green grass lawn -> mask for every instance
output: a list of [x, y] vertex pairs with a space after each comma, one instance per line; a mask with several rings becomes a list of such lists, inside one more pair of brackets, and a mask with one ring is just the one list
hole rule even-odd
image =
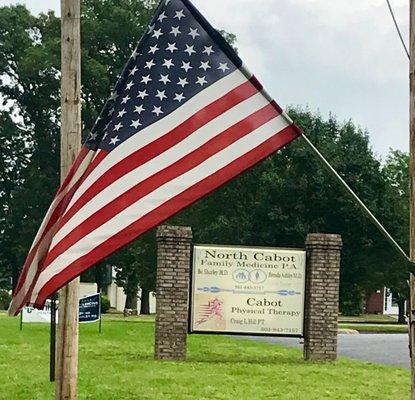
[[[409, 398], [410, 372], [403, 369], [343, 359], [331, 364], [306, 363], [302, 359], [301, 351], [253, 341], [228, 338], [224, 336], [196, 335], [189, 336], [188, 360], [184, 362], [161, 362], [153, 360], [154, 322], [150, 319], [126, 319], [110, 315], [103, 323], [103, 334], [98, 333], [96, 324], [81, 326], [79, 378], [79, 399], [153, 399], [199, 400], [208, 399], [256, 400], [269, 399], [297, 400], [330, 399], [386, 400], [391, 399], [401, 400]], [[10, 318], [0, 313], [0, 399], [8, 400], [19, 399], [41, 400], [52, 399], [54, 387], [48, 380], [49, 335], [48, 326], [36, 324], [26, 324], [20, 333], [18, 318]]]
[[363, 323], [390, 324], [397, 323], [397, 319], [389, 315], [373, 314], [361, 314], [363, 315], [355, 316], [339, 316], [339, 323]]
[[396, 324], [392, 325], [384, 324], [379, 324], [347, 323], [340, 323], [338, 328], [351, 329], [356, 330], [361, 333], [408, 333], [408, 325], [400, 325]]
[[359, 331], [361, 333], [408, 333], [408, 324], [398, 324], [397, 319], [393, 317], [388, 315], [368, 314], [364, 314], [359, 316], [339, 316], [339, 328], [352, 329]]

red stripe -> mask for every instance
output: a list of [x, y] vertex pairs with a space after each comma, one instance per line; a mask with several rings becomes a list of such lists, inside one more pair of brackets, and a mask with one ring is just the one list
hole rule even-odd
[[47, 297], [93, 265], [107, 257], [136, 238], [175, 214], [229, 181], [244, 171], [258, 163], [275, 151], [292, 141], [301, 134], [296, 126], [291, 125], [283, 130], [260, 145], [185, 191], [164, 203], [127, 227], [66, 267], [63, 271], [53, 276], [43, 287], [39, 293], [35, 302], [36, 307], [43, 307]]
[[[195, 167], [210, 157], [277, 116], [278, 114], [273, 105], [269, 104], [219, 134], [198, 148], [167, 167], [134, 186], [98, 210], [75, 228], [58, 243], [53, 248], [49, 253], [46, 259], [42, 270], [47, 268], [56, 258], [77, 242], [87, 235], [137, 201], [167, 182], [172, 180]], [[108, 185], [113, 181], [111, 180], [105, 183]]]
[[[108, 152], [101, 150], [95, 157], [91, 163], [88, 166], [84, 173], [80, 178], [80, 180], [76, 183], [78, 187], [94, 169], [104, 159]], [[15, 315], [20, 311], [24, 304], [28, 303], [32, 293], [34, 287], [37, 281], [37, 279], [42, 269], [38, 267], [44, 264], [42, 259], [38, 264], [37, 270], [34, 278], [33, 278], [29, 288], [23, 300], [20, 304]], [[23, 272], [27, 275], [27, 270], [22, 272], [19, 278], [19, 283], [22, 276]], [[36, 247], [37, 249], [40, 242], [39, 242]], [[68, 201], [73, 197], [71, 196]], [[31, 261], [30, 262], [28, 265], [30, 265]], [[14, 292], [17, 293], [17, 290]], [[33, 260], [34, 254], [32, 258]]]
[[[105, 151], [101, 151], [87, 167], [85, 171], [80, 178], [62, 198], [53, 211], [47, 224], [42, 234], [36, 244], [29, 253], [22, 268], [17, 285], [14, 291], [14, 295], [18, 293], [23, 285], [26, 279], [29, 267], [33, 260], [40, 245], [45, 237], [56, 223], [73, 197], [73, 195], [80, 185], [92, 171], [105, 157], [108, 153]], [[55, 231], [58, 229], [55, 226]], [[80, 163], [78, 163], [79, 168]]]
[[[55, 233], [85, 204], [108, 185], [108, 179], [112, 182], [135, 168], [153, 158], [190, 135], [194, 131], [224, 112], [250, 97], [257, 92], [255, 86], [249, 81], [247, 81], [212, 103], [200, 110], [194, 115], [177, 127], [162, 137], [135, 152], [124, 159], [101, 177], [79, 198], [67, 213], [62, 217], [62, 213], [58, 213], [61, 218]], [[26, 267], [22, 284], [27, 274], [27, 269], [36, 253], [34, 252]], [[49, 264], [47, 263], [42, 268], [42, 270]], [[65, 211], [61, 206], [60, 210]], [[33, 286], [31, 285], [30, 293]]]
[[254, 75], [252, 75], [252, 77], [250, 79], [251, 83], [256, 87], [258, 91], [262, 91], [263, 87], [262, 85]]
[[79, 167], [86, 156], [89, 152], [90, 151], [87, 147], [83, 146], [67, 174], [63, 182], [58, 190], [57, 194], [61, 193], [63, 189], [67, 186]]
[[[66, 194], [57, 205], [50, 216], [49, 220], [37, 242], [29, 252], [27, 256], [24, 264], [20, 273], [18, 282], [14, 290], [14, 294], [18, 293], [23, 285], [27, 275], [28, 269], [42, 241], [47, 234], [52, 225], [56, 223], [57, 219], [61, 213], [62, 207], [63, 202], [68, 194]], [[70, 169], [67, 176], [64, 181], [59, 188], [54, 198], [65, 189], [76, 172], [82, 162], [85, 158], [89, 151], [86, 147], [82, 147], [74, 163]]]
[[65, 214], [59, 223], [58, 230], [63, 226], [86, 204], [94, 197], [108, 186], [109, 182], [114, 182], [126, 174], [172, 147], [215, 118], [258, 92], [255, 87], [248, 81], [247, 81], [231, 91], [224, 96], [203, 108], [181, 124], [163, 136], [143, 147], [137, 150], [112, 167], [99, 178], [82, 194]]

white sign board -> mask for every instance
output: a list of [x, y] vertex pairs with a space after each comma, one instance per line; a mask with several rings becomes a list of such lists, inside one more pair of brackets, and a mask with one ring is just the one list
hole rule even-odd
[[306, 254], [304, 250], [275, 248], [260, 248], [205, 245], [195, 245], [193, 249], [190, 332], [259, 334], [272, 335], [299, 336], [303, 335]]
[[[88, 322], [94, 322], [100, 319], [100, 293], [96, 293], [96, 294], [85, 296], [79, 300], [79, 323]], [[22, 323], [51, 323], [51, 300], [47, 299], [44, 308], [41, 310], [27, 306], [23, 307], [22, 312]], [[58, 321], [58, 300], [56, 303], [56, 321]]]
[[[51, 301], [47, 299], [43, 310], [36, 309], [32, 307], [25, 306], [22, 310], [22, 323], [50, 323], [51, 319]], [[58, 320], [58, 316], [56, 317]]]

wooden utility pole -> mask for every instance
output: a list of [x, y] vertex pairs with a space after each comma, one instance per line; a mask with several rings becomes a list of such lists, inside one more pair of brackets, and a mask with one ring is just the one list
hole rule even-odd
[[[81, 119], [80, 74], [81, 70], [80, 59], [80, 0], [61, 0], [61, 180], [62, 182], [81, 148]], [[56, 356], [56, 377], [55, 400], [72, 400], [77, 398], [78, 350], [78, 339], [79, 335], [78, 322], [78, 301], [79, 277], [59, 291], [59, 317]]]
[[[409, 73], [410, 87], [410, 164], [409, 168], [410, 180], [410, 259], [415, 262], [415, 0], [410, 0], [410, 69]], [[411, 364], [411, 399], [415, 400], [415, 276], [411, 272], [410, 277], [410, 305], [409, 316], [410, 320], [409, 333]]]

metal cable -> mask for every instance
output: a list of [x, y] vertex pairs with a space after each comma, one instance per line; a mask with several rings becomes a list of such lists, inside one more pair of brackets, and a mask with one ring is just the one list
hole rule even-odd
[[407, 55], [408, 59], [410, 58], [410, 55], [404, 40], [397, 22], [392, 8], [389, 0], [386, 0], [390, 13], [394, 23], [396, 29], [403, 47]]

